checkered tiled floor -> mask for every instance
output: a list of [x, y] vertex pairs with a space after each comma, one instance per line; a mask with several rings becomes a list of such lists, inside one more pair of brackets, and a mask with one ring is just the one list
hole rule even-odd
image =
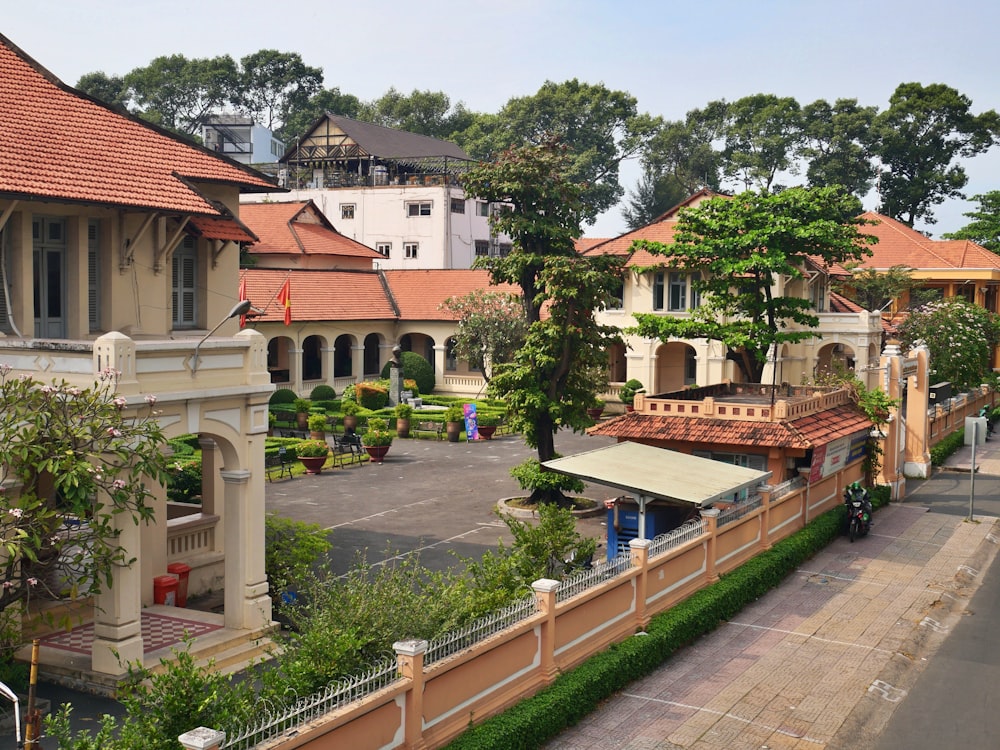
[[[144, 653], [149, 653], [183, 641], [185, 637], [198, 637], [222, 628], [222, 626], [191, 620], [149, 613], [141, 613], [141, 630], [143, 638]], [[51, 634], [41, 639], [41, 645], [83, 654], [91, 654], [94, 632], [93, 623], [74, 628], [70, 631]]]

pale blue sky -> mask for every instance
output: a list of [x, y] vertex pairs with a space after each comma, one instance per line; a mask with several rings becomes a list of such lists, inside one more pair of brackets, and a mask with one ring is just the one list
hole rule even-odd
[[[9, 0], [0, 22], [0, 32], [61, 79], [73, 85], [82, 74], [98, 70], [120, 75], [161, 55], [180, 53], [189, 57], [240, 56], [266, 47], [299, 52], [307, 64], [323, 68], [326, 87], [336, 86], [363, 99], [375, 99], [389, 88], [443, 91], [475, 111], [496, 112], [510, 97], [534, 94], [544, 81], [575, 78], [628, 91], [637, 98], [640, 110], [674, 120], [712, 100], [764, 92], [795, 97], [802, 105], [818, 99], [857, 98], [862, 104], [883, 107], [900, 82], [947, 83], [972, 99], [974, 112], [1000, 108], [1000, 44], [1000, 3], [977, 0], [948, 4], [926, 0], [756, 0], [718, 0], [702, 3], [642, 0], [507, 0], [503, 3], [453, 0], [281, 3], [258, 0], [130, 0]], [[1000, 148], [967, 163], [969, 195], [1000, 188]], [[961, 227], [972, 204], [957, 201], [938, 207], [934, 235]], [[586, 230], [590, 236], [610, 236], [625, 230], [617, 207]], [[623, 185], [632, 188], [639, 170], [631, 164], [623, 170]]]

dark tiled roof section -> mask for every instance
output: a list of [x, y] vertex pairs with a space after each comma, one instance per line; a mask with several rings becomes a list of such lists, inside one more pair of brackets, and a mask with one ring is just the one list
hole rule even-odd
[[4, 37], [0, 35], [0, 111], [3, 115], [3, 125], [0, 129], [0, 195], [37, 199], [166, 210], [172, 212], [219, 216], [220, 210], [184, 181], [230, 184], [245, 190], [274, 190], [275, 186], [257, 172], [120, 111], [108, 107], [62, 83]]
[[806, 449], [871, 427], [871, 422], [853, 406], [841, 406], [788, 422], [747, 421], [648, 415], [634, 412], [609, 420], [589, 430], [590, 434], [645, 441], [673, 441], [749, 447], [784, 447]]
[[469, 156], [456, 144], [426, 136], [389, 128], [367, 122], [358, 121], [339, 115], [327, 114], [328, 119], [345, 133], [367, 154], [375, 157], [400, 159], [413, 158], [447, 157], [462, 160], [470, 160]]

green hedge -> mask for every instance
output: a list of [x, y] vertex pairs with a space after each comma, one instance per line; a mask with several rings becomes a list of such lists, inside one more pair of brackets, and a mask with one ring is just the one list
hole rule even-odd
[[806, 527], [670, 609], [654, 617], [644, 635], [634, 636], [592, 657], [572, 671], [562, 675], [549, 687], [500, 714], [469, 730], [447, 746], [451, 750], [460, 750], [486, 747], [537, 748], [596, 709], [600, 703], [629, 684], [657, 669], [679, 649], [712, 630], [776, 586], [800, 565], [839, 536], [843, 522], [843, 508], [839, 507], [819, 517]]
[[293, 390], [286, 388], [278, 388], [272, 394], [269, 399], [269, 404], [272, 405], [280, 404], [285, 405], [285, 404], [290, 405], [296, 400], [297, 396]]
[[946, 437], [930, 449], [930, 453], [931, 461], [933, 466], [941, 466], [949, 456], [950, 456], [964, 444], [964, 429], [961, 429]]

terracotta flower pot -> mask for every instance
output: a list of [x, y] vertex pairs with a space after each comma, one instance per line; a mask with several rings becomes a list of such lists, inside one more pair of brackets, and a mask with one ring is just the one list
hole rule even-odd
[[382, 446], [364, 446], [366, 451], [374, 462], [378, 463], [382, 463], [385, 456], [391, 446], [387, 445]]
[[478, 425], [478, 432], [481, 437], [488, 440], [491, 440], [496, 431], [496, 426], [490, 426]]
[[299, 456], [298, 459], [306, 469], [307, 474], [320, 474], [324, 465], [327, 460], [328, 456]]
[[397, 436], [403, 438], [409, 437], [410, 429], [410, 418], [396, 418], [396, 426]]
[[463, 422], [446, 422], [446, 428], [447, 438], [449, 442], [458, 442], [463, 426]]
[[593, 408], [587, 409], [587, 413], [590, 418], [596, 421], [600, 418], [603, 412], [603, 407], [597, 407]]

